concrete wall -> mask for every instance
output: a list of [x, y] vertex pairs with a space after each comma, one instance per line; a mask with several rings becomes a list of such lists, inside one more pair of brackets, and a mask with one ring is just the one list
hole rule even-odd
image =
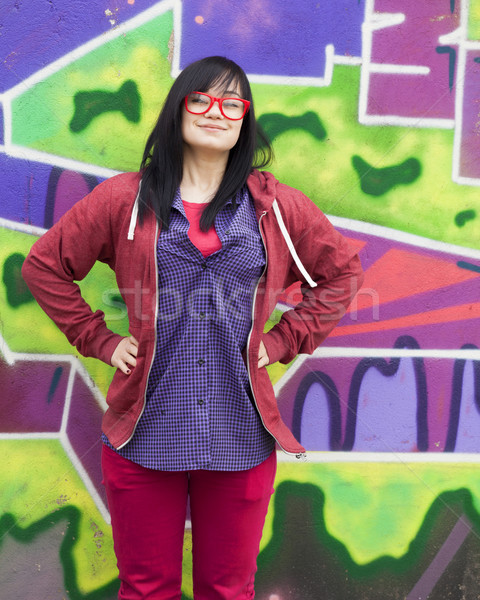
[[[277, 178], [303, 190], [359, 248], [366, 273], [365, 286], [335, 332], [314, 355], [270, 368], [283, 415], [309, 450], [309, 462], [297, 464], [281, 454], [276, 489], [258, 558], [257, 597], [261, 600], [477, 599], [479, 578], [480, 486], [477, 461], [480, 448], [479, 275], [480, 271], [479, 196], [480, 0], [297, 0], [247, 0], [238, 3], [215, 0], [0, 0], [0, 370], [0, 597], [113, 600], [117, 585], [111, 535], [99, 467], [99, 425], [112, 369], [77, 355], [32, 299], [20, 275], [21, 262], [35, 239], [96, 184], [117, 172], [137, 169], [145, 140], [173, 78], [184, 65], [201, 56], [218, 53], [235, 58], [251, 76], [259, 120], [275, 144]], [[98, 266], [81, 285], [90, 304], [105, 310], [110, 326], [123, 334], [127, 327], [111, 274]], [[186, 531], [184, 598], [191, 599], [190, 534]], [[294, 293], [277, 310], [298, 299]]]

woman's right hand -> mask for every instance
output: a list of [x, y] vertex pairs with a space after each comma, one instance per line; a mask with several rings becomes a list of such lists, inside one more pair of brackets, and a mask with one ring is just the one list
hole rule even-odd
[[129, 336], [122, 339], [116, 348], [111, 358], [111, 365], [121, 370], [124, 374], [129, 375], [131, 371], [130, 367], [136, 367], [136, 360], [138, 349], [138, 341], [133, 336]]
[[268, 365], [270, 362], [266, 348], [262, 340], [260, 343], [258, 355], [258, 368], [260, 368]]

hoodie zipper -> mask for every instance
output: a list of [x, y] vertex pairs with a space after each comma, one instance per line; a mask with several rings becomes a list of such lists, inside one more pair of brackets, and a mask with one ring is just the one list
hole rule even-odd
[[146, 379], [146, 382], [142, 409], [135, 423], [135, 425], [130, 436], [118, 449], [120, 449], [130, 442], [136, 430], [138, 424], [144, 412], [146, 405], [146, 398], [148, 383], [155, 356], [157, 343], [157, 329], [158, 307], [159, 298], [158, 285], [158, 259], [156, 250], [158, 239], [158, 230], [159, 228], [158, 221], [156, 221], [156, 226], [154, 240], [155, 275], [155, 309], [154, 326], [155, 330], [154, 341], [154, 347], [151, 361]]
[[268, 262], [268, 255], [266, 246], [261, 227], [262, 218], [267, 214], [267, 211], [263, 211], [258, 220], [259, 230], [266, 257], [265, 264], [262, 274], [258, 281], [254, 291], [252, 303], [252, 324], [247, 341], [247, 370], [250, 386], [250, 387], [257, 412], [266, 431], [272, 436], [283, 452], [298, 459], [306, 460], [306, 453], [292, 453], [285, 450], [278, 440], [266, 426], [262, 415], [258, 407], [258, 405], [253, 388], [252, 383], [250, 367], [249, 355], [251, 336], [254, 328], [255, 306], [258, 288], [267, 268]]

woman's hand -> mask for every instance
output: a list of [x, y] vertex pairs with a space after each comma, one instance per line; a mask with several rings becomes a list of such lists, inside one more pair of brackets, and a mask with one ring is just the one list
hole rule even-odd
[[258, 368], [264, 367], [265, 366], [269, 364], [269, 358], [264, 344], [262, 340], [260, 343], [258, 357]]
[[135, 367], [136, 365], [136, 358], [138, 350], [138, 341], [133, 336], [129, 336], [122, 339], [116, 348], [111, 358], [111, 364], [127, 375], [131, 373], [130, 366]]

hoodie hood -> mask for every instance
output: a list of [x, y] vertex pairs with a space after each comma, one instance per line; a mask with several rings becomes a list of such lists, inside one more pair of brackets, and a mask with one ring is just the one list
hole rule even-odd
[[[247, 185], [251, 194], [256, 198], [255, 204], [256, 208], [257, 218], [262, 212], [270, 210], [275, 199], [276, 189], [278, 181], [270, 172], [265, 171], [261, 171], [254, 169], [247, 179]], [[128, 234], [128, 240], [133, 240], [137, 223], [138, 215], [138, 206], [142, 181], [140, 178], [137, 193], [132, 210]]]
[[267, 171], [261, 171], [254, 169], [247, 179], [247, 185], [251, 194], [255, 198], [255, 202], [257, 214], [266, 211], [270, 210], [275, 199], [278, 182], [274, 175]]

